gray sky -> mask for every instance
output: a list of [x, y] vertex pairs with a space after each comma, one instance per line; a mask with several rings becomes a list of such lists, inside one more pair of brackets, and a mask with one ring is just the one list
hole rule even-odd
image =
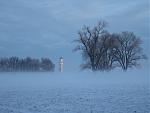
[[100, 20], [104, 20], [108, 22], [108, 28], [110, 32], [133, 31], [137, 36], [141, 37], [144, 41], [144, 50], [148, 51], [149, 36], [150, 16], [149, 0], [60, 0], [1, 0], [0, 3], [0, 56], [15, 56], [24, 57], [28, 56], [35, 57], [50, 57], [57, 65], [59, 56], [63, 56], [65, 60], [65, 66], [66, 70], [79, 70], [78, 67], [81, 62], [81, 57], [79, 53], [73, 53], [72, 50], [75, 45], [72, 41], [78, 37], [77, 32], [81, 29], [83, 25], [87, 25], [91, 26], [96, 24]]

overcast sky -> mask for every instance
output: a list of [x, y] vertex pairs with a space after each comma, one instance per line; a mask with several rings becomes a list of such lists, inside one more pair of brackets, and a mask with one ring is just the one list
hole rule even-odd
[[66, 70], [75, 69], [79, 70], [78, 67], [81, 62], [81, 57], [79, 53], [73, 53], [72, 50], [75, 45], [72, 41], [78, 37], [77, 32], [81, 29], [83, 25], [94, 25], [100, 20], [104, 20], [108, 22], [108, 28], [110, 32], [133, 31], [139, 37], [143, 38], [145, 51], [148, 51], [149, 35], [150, 16], [149, 0], [0, 0], [0, 56], [15, 56], [24, 57], [28, 56], [35, 57], [49, 57], [57, 64], [60, 56], [64, 56]]

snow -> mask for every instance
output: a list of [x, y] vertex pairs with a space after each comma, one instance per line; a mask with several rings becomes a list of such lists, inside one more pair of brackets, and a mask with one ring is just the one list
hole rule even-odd
[[136, 113], [150, 113], [149, 98], [149, 78], [148, 72], [144, 71], [136, 71], [124, 72], [103, 72], [99, 73], [85, 72], [73, 73], [75, 74], [69, 73], [56, 73], [58, 72], [52, 73], [0, 73], [0, 113]]

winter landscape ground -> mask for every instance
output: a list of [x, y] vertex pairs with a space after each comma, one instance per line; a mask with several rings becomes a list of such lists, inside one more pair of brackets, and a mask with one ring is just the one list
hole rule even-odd
[[122, 72], [120, 75], [120, 72], [106, 72], [96, 73], [86, 72], [70, 74], [68, 73], [8, 73], [0, 73], [0, 113], [150, 113], [149, 98], [149, 86], [148, 82], [149, 82], [148, 74], [145, 70], [144, 74], [143, 71], [132, 71], [128, 72]]

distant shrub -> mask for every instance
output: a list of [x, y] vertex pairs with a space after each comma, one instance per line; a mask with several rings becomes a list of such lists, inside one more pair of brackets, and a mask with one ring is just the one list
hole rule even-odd
[[22, 71], [20, 72], [25, 71], [33, 71], [31, 72], [36, 71], [54, 71], [55, 66], [52, 61], [48, 58], [44, 58], [38, 59], [28, 57], [26, 58], [11, 57], [9, 58], [0, 58], [0, 71], [3, 72], [9, 72]]

